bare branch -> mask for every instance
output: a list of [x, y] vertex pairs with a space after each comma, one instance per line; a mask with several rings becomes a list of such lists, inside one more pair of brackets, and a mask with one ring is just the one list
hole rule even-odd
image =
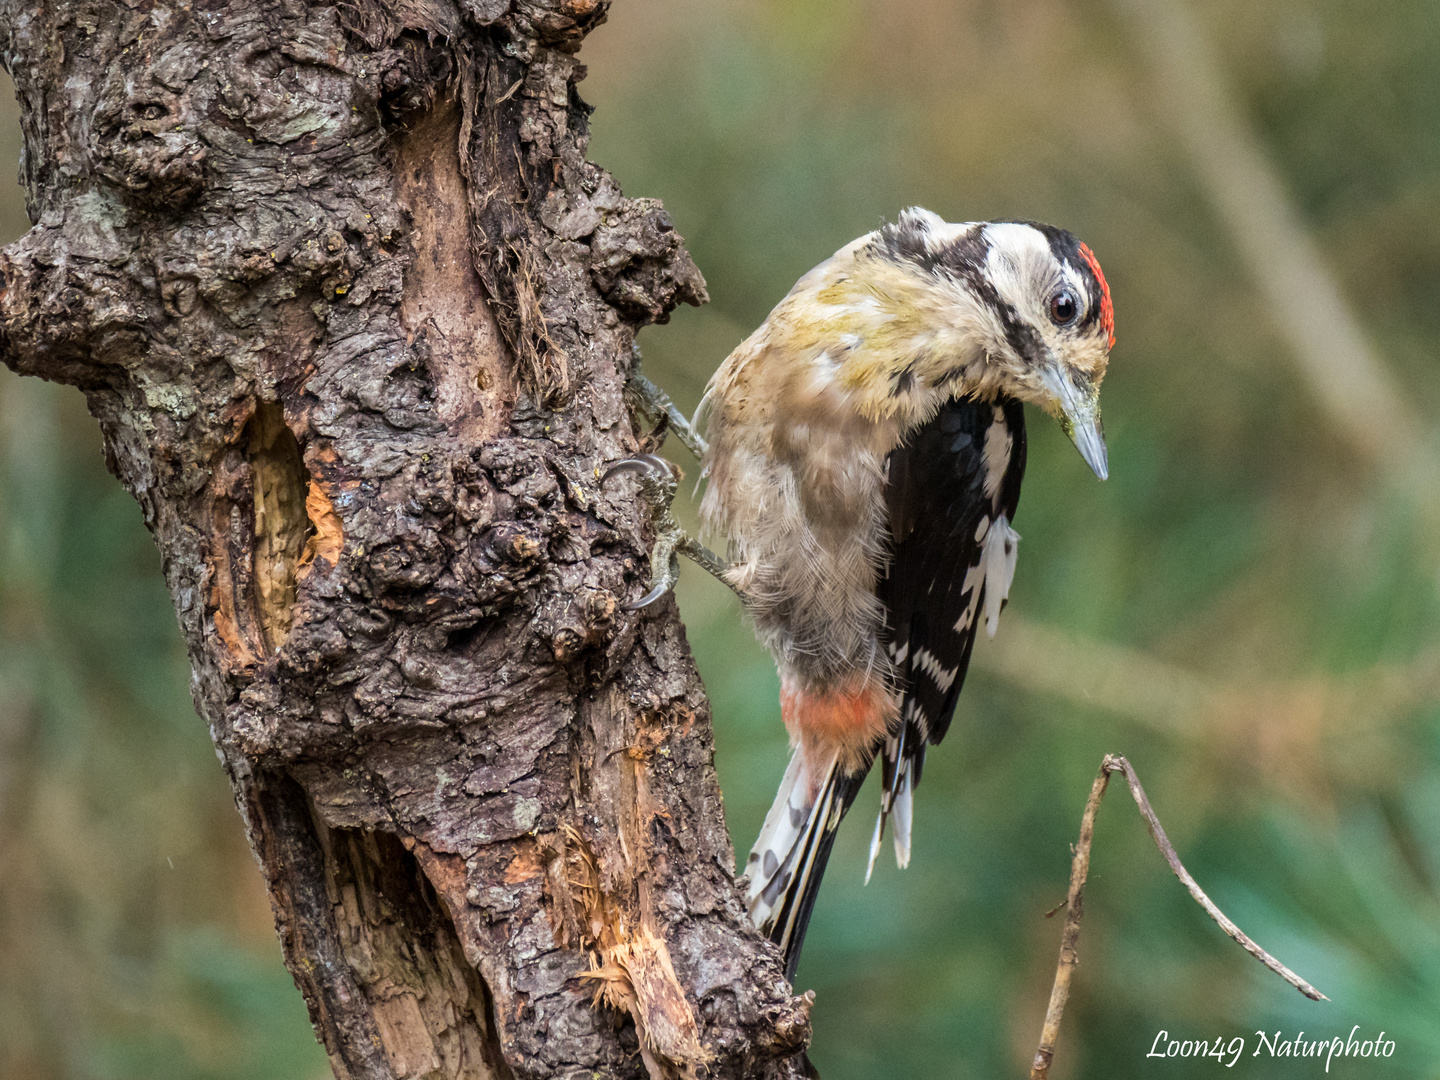
[[1125, 775], [1132, 795], [1146, 823], [1152, 837], [1173, 872], [1185, 886], [1192, 897], [1228, 935], [1259, 961], [1311, 1000], [1329, 1000], [1328, 998], [1265, 951], [1234, 924], [1208, 897], [1184, 867], [1164, 831], [1147, 798], [1133, 767], [1122, 755], [1108, 755], [1102, 767], [1103, 771], [1121, 771]]
[[1095, 779], [1083, 813], [1079, 839], [1073, 853], [1070, 883], [1065, 905], [1066, 915], [1057, 969], [1037, 1051], [1032, 1064], [1030, 1080], [1044, 1080], [1048, 1076], [1078, 954], [1076, 949], [1083, 912], [1083, 892], [1088, 870], [1095, 818], [1112, 772], [1122, 772], [1153, 839], [1170, 867], [1196, 901], [1225, 932], [1265, 966], [1313, 1001], [1330, 999], [1273, 957], [1244, 933], [1211, 901], [1182, 864], [1152, 808], [1135, 771], [1125, 757], [1111, 754], [1106, 756]]
[[1076, 950], [1083, 911], [1083, 891], [1088, 869], [1095, 817], [1109, 781], [1111, 758], [1107, 756], [1094, 781], [1082, 818], [1079, 842], [1074, 849], [1069, 889], [1065, 906], [1066, 912], [1059, 961], [1038, 1049], [1032, 1065], [1031, 1080], [1043, 1080], [1048, 1076], [1061, 1021], [1068, 997], [1072, 973], [1078, 959]]

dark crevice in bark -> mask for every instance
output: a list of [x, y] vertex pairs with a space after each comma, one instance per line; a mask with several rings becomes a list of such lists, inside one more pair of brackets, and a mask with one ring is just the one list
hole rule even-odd
[[377, 1028], [367, 1011], [350, 1008], [350, 1002], [363, 998], [363, 992], [344, 956], [344, 950], [327, 891], [326, 858], [316, 834], [311, 807], [302, 787], [281, 773], [252, 779], [247, 792], [250, 834], [267, 877], [286, 962], [306, 1000], [312, 1022], [340, 1076], [378, 1080], [392, 1075], [385, 1061]]
[[672, 600], [635, 615], [622, 606], [644, 589], [649, 524], [627, 485], [599, 486], [604, 466], [638, 447], [623, 393], [637, 329], [705, 296], [703, 281], [658, 202], [631, 198], [585, 157], [587, 115], [574, 51], [607, 10], [603, 0], [419, 0], [327, 6], [295, 0], [209, 0], [194, 7], [65, 0], [35, 7], [0, 0], [4, 55], [22, 105], [31, 232], [0, 254], [0, 348], [14, 370], [81, 386], [104, 433], [107, 464], [138, 500], [155, 539], [194, 669], [195, 704], [210, 728], [271, 891], [286, 957], [340, 1077], [793, 1076], [808, 1032], [808, 1003], [791, 995], [771, 947], [745, 928], [713, 767], [709, 713]]

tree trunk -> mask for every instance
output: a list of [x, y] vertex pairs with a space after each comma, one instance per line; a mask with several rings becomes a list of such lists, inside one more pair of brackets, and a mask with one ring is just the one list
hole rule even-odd
[[0, 254], [3, 360], [17, 371], [80, 386], [104, 431], [108, 465], [138, 500], [157, 543], [193, 666], [194, 699], [222, 758], [270, 890], [284, 952], [339, 1077], [742, 1076], [796, 1076], [808, 1030], [808, 1002], [791, 996], [771, 947], [744, 928], [712, 758], [710, 716], [672, 600], [635, 615], [621, 606], [644, 590], [649, 522], [628, 478], [601, 490], [600, 469], [638, 446], [623, 394], [637, 328], [705, 295], [701, 278], [657, 202], [624, 199], [608, 175], [584, 160], [587, 108], [577, 95], [579, 40], [605, 17], [606, 0], [345, 0], [205, 0], [167, 7], [152, 0], [0, 0], [6, 58], [23, 110], [30, 233]]

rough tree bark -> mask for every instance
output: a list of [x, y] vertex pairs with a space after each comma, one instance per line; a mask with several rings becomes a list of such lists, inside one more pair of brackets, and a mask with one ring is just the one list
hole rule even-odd
[[607, 0], [185, 0], [0, 0], [5, 56], [22, 108], [31, 232], [0, 254], [3, 360], [17, 371], [79, 386], [103, 429], [108, 465], [138, 500], [157, 544], [193, 665], [194, 700], [211, 731], [269, 886], [286, 958], [339, 1077], [750, 1076], [797, 1075], [809, 1009], [783, 982], [773, 950], [744, 929], [712, 759], [710, 717], [672, 600], [634, 616], [620, 606], [644, 589], [647, 523], [629, 479], [602, 491], [598, 470], [638, 445], [622, 392], [637, 328], [705, 295], [702, 280], [658, 203], [623, 198], [610, 176], [584, 160], [587, 108], [576, 92], [578, 43], [604, 17]]

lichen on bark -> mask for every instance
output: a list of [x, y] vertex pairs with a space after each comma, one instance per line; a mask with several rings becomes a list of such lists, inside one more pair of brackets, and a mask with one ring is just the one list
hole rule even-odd
[[626, 199], [611, 176], [584, 160], [588, 109], [577, 93], [579, 41], [605, 17], [604, 0], [409, 0], [405, 3], [206, 0], [192, 4], [0, 0], [5, 58], [22, 106], [30, 233], [0, 253], [0, 354], [14, 370], [80, 386], [103, 429], [108, 465], [138, 500], [156, 541], [192, 663], [195, 703], [213, 735], [270, 890], [285, 954], [339, 1076], [350, 1077], [732, 1076], [798, 1075], [809, 1004], [792, 996], [770, 947], [745, 929], [713, 766], [709, 713], [672, 601], [637, 616], [622, 606], [643, 588], [648, 523], [625, 483], [602, 489], [601, 468], [637, 447], [622, 393], [638, 328], [704, 296], [703, 281], [658, 202]]

